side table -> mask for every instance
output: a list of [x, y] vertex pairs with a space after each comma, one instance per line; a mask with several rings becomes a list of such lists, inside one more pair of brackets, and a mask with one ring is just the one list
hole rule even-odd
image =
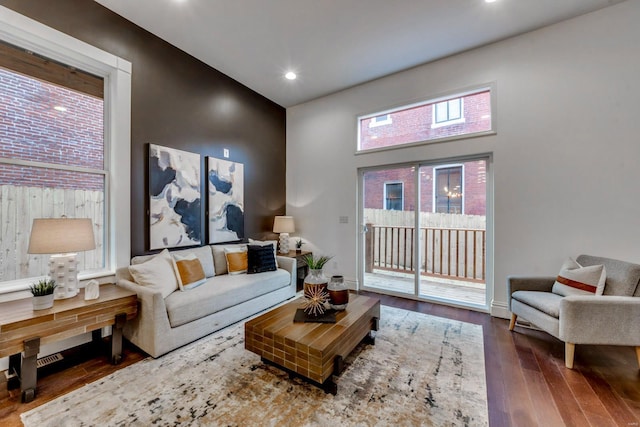
[[41, 345], [89, 332], [93, 332], [93, 339], [97, 338], [102, 327], [113, 325], [110, 359], [113, 364], [120, 363], [122, 355], [122, 329], [126, 321], [135, 317], [137, 313], [137, 294], [112, 284], [100, 285], [100, 298], [84, 301], [84, 289], [80, 290], [79, 294], [74, 297], [55, 301], [51, 309], [33, 310], [31, 298], [22, 299], [0, 303], [0, 357], [9, 357], [9, 375], [15, 375], [20, 384], [22, 402], [30, 402], [35, 398], [37, 377], [37, 357]]
[[297, 291], [303, 290], [304, 280], [309, 270], [304, 258], [307, 255], [312, 255], [312, 251], [299, 251], [293, 250], [286, 254], [278, 253], [278, 255], [296, 259], [297, 271], [297, 282], [296, 287]]

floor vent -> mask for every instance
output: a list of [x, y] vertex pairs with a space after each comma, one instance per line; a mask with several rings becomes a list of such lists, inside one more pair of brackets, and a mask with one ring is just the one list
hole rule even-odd
[[41, 358], [37, 360], [37, 368], [40, 368], [59, 361], [63, 360], [63, 356], [59, 353], [56, 353], [51, 355]]

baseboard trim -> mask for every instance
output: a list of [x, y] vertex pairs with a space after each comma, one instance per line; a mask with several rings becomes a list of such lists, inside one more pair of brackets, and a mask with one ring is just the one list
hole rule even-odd
[[508, 320], [511, 316], [510, 312], [508, 308], [508, 303], [499, 301], [492, 300], [491, 304], [490, 311], [491, 316], [503, 318]]

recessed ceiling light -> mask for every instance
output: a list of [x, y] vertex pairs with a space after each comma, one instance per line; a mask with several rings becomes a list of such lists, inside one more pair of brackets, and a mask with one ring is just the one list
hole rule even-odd
[[289, 80], [295, 80], [297, 77], [296, 73], [292, 72], [294, 71], [290, 71], [285, 74], [285, 78]]
[[486, 3], [492, 3], [498, 1], [496, 0], [485, 0]]
[[67, 108], [66, 108], [62, 106], [54, 106], [53, 108], [58, 111], [63, 112], [67, 111]]

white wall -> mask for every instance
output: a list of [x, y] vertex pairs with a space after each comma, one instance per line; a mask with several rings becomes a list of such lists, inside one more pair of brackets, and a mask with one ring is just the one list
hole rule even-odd
[[[492, 314], [506, 317], [506, 277], [513, 274], [556, 274], [564, 258], [586, 252], [640, 263], [640, 103], [640, 29], [640, 1], [632, 0], [581, 17], [377, 80], [333, 95], [287, 109], [287, 214], [295, 216], [297, 232], [316, 252], [335, 255], [327, 273], [339, 272], [352, 281], [357, 278], [357, 169], [361, 167], [418, 160], [430, 160], [481, 153], [493, 153], [495, 251], [492, 277], [487, 284], [494, 287]], [[497, 87], [497, 135], [355, 156], [357, 115], [493, 81]], [[339, 216], [349, 216], [349, 224], [339, 224]]]

